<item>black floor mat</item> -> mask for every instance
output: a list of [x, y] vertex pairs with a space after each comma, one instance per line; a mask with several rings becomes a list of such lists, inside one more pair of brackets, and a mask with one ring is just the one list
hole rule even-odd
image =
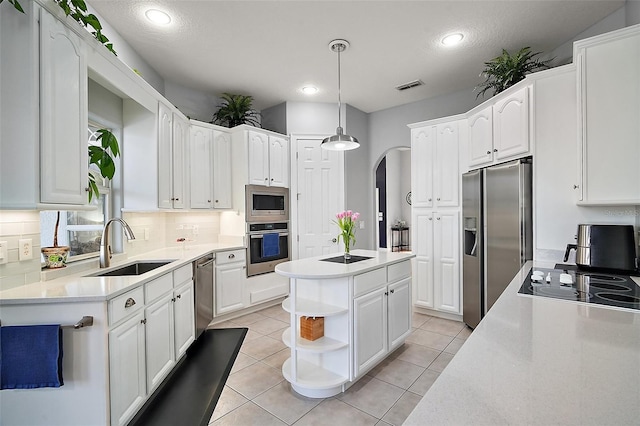
[[191, 347], [182, 361], [132, 420], [128, 425], [132, 426], [153, 425], [165, 425], [169, 426], [180, 425], [188, 426], [207, 425], [213, 412], [247, 332], [247, 328], [207, 329]]

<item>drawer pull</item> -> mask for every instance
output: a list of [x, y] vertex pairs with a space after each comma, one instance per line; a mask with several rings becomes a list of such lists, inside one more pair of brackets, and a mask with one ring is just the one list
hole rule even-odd
[[235, 253], [234, 255], [233, 253], [228, 256], [229, 259], [234, 259], [235, 257]]
[[125, 308], [127, 308], [131, 307], [136, 304], [136, 301], [132, 298], [128, 298], [125, 302]]

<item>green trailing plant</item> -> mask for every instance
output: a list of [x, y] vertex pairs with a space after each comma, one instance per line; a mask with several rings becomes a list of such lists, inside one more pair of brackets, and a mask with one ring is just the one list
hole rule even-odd
[[[104, 46], [115, 55], [117, 55], [113, 47], [113, 45], [109, 40], [102, 32], [102, 26], [99, 20], [94, 14], [88, 13], [87, 6], [84, 0], [54, 0], [57, 5], [64, 11], [66, 15], [71, 17], [82, 26], [88, 29], [91, 34]], [[14, 6], [14, 8], [23, 13], [25, 13], [18, 0], [8, 0], [8, 2]], [[5, 0], [0, 0], [0, 5], [3, 1]]]
[[516, 53], [512, 55], [503, 48], [501, 55], [489, 61], [484, 63], [485, 67], [480, 75], [485, 77], [485, 81], [474, 88], [481, 89], [477, 94], [476, 99], [489, 90], [493, 90], [493, 95], [497, 94], [525, 78], [525, 75], [534, 71], [543, 69], [550, 68], [549, 63], [552, 59], [544, 61], [534, 58], [542, 52], [531, 53], [530, 47], [524, 47]]
[[222, 103], [214, 114], [211, 123], [225, 126], [231, 128], [243, 124], [248, 124], [256, 127], [260, 127], [260, 123], [258, 119], [259, 113], [252, 108], [253, 97], [246, 95], [237, 95], [226, 93], [221, 94]]
[[[91, 145], [88, 147], [89, 159], [89, 165], [96, 165], [102, 177], [110, 180], [114, 177], [116, 168], [115, 159], [120, 153], [117, 139], [108, 129], [100, 129], [96, 132], [100, 135], [96, 138], [100, 145]], [[99, 190], [94, 173], [90, 170], [88, 176], [89, 189], [88, 193], [90, 203], [94, 197], [99, 197]]]

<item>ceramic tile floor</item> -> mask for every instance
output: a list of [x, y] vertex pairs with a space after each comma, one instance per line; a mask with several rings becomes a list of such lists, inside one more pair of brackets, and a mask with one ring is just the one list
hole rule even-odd
[[381, 425], [401, 425], [463, 344], [472, 331], [459, 322], [413, 313], [413, 330], [406, 343], [342, 394], [327, 399], [311, 399], [296, 394], [282, 375], [281, 366], [290, 355], [290, 351], [281, 340], [282, 331], [288, 326], [289, 316], [279, 305], [215, 325], [212, 328], [249, 327], [248, 332], [209, 424], [241, 426], [258, 425]]

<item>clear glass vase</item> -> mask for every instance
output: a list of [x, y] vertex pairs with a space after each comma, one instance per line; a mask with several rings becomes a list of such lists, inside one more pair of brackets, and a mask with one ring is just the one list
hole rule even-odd
[[345, 240], [344, 257], [345, 261], [348, 261], [350, 258], [351, 260], [350, 248], [350, 244], [348, 240]]

